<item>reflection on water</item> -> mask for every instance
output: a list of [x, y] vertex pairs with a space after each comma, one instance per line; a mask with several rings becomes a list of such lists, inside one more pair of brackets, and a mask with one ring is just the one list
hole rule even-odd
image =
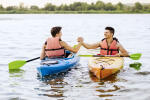
[[99, 80], [93, 73], [89, 71], [89, 73], [91, 80], [95, 82], [99, 82], [104, 83], [105, 82], [114, 83], [118, 81], [120, 80], [117, 78], [117, 74], [121, 71], [119, 71], [116, 73], [106, 78]]
[[137, 72], [134, 74], [141, 75], [150, 75], [150, 72], [149, 71], [145, 71], [143, 72]]
[[22, 69], [9, 69], [9, 76], [12, 77], [22, 77], [25, 71]]
[[[112, 88], [114, 89], [110, 89], [106, 90], [101, 89], [95, 90], [102, 93], [113, 92], [121, 89], [116, 85], [113, 85]], [[106, 88], [106, 87], [105, 86], [105, 88]]]
[[[98, 82], [98, 85], [96, 87], [96, 91], [100, 93], [96, 96], [103, 97], [107, 97], [116, 96], [118, 95], [114, 95], [114, 92], [120, 90], [120, 87], [115, 84], [111, 84], [119, 81], [118, 77], [117, 79], [117, 75], [119, 72], [112, 75], [111, 76], [104, 79], [100, 80], [91, 72], [89, 72], [90, 77], [92, 81], [97, 82]], [[109, 83], [109, 86], [106, 85]]]
[[50, 90], [49, 88], [48, 90], [46, 89], [40, 89], [38, 88], [37, 90], [45, 92], [46, 93], [40, 94], [38, 95], [41, 95], [49, 97], [57, 98], [66, 97], [63, 95], [64, 91], [64, 86], [69, 84], [66, 82], [64, 82], [64, 78], [68, 72], [66, 71], [67, 72], [63, 72], [56, 74], [44, 77], [45, 78], [40, 78], [38, 75], [38, 78], [39, 80], [44, 82], [45, 84], [49, 85]]

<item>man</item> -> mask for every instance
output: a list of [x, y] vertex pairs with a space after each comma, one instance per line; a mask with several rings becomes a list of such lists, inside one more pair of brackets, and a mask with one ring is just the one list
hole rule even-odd
[[123, 56], [128, 56], [128, 53], [119, 42], [118, 39], [113, 37], [115, 32], [114, 28], [110, 27], [106, 27], [105, 30], [104, 34], [105, 38], [101, 40], [101, 41], [94, 44], [88, 44], [83, 42], [83, 38], [82, 37], [78, 38], [78, 41], [81, 42], [81, 43], [85, 48], [90, 49], [95, 49], [99, 47], [100, 47], [100, 54], [97, 55], [108, 55]]
[[65, 50], [71, 51], [72, 52], [77, 53], [81, 46], [81, 45], [80, 41], [77, 46], [74, 48], [70, 46], [64, 41], [61, 40], [62, 34], [61, 30], [62, 28], [63, 27], [55, 26], [57, 27], [53, 27], [51, 30], [51, 33], [52, 37], [49, 37], [45, 43], [42, 48], [42, 50], [40, 58], [41, 60], [45, 58], [46, 57], [50, 58], [55, 57], [66, 57], [66, 53]]

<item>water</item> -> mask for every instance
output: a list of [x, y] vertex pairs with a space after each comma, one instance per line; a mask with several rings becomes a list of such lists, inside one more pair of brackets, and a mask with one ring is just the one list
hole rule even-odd
[[[1, 55], [0, 60], [0, 99], [3, 100], [54, 100], [121, 100], [150, 100], [150, 63], [150, 58], [149, 54], [150, 50], [149, 46], [150, 42], [150, 15], [146, 14], [106, 14], [78, 14], [74, 15], [70, 14], [66, 15], [62, 14], [53, 14], [49, 15], [43, 14], [30, 14], [28, 15], [24, 14], [20, 15], [14, 14], [15, 15], [8, 14], [4, 15], [0, 15], [0, 51]], [[103, 34], [105, 26], [112, 26], [116, 29], [115, 36], [119, 38], [121, 44], [131, 53], [143, 53], [142, 58], [138, 62], [142, 63], [141, 70], [137, 71], [131, 68], [129, 68], [129, 64], [134, 62], [136, 62], [128, 58], [125, 58], [125, 62], [123, 70], [116, 74], [104, 80], [99, 80], [90, 73], [89, 72], [87, 63], [89, 58], [81, 58], [79, 65], [65, 73], [62, 73], [58, 75], [54, 75], [50, 80], [42, 80], [37, 76], [37, 72], [36, 67], [39, 66], [40, 60], [33, 61], [23, 66], [20, 70], [10, 71], [8, 69], [8, 62], [15, 60], [27, 60], [39, 56], [41, 51], [41, 47], [47, 38], [50, 34], [50, 28], [53, 26], [63, 26], [63, 35], [62, 39], [67, 42], [71, 45], [77, 44], [76, 39], [79, 35], [85, 38], [85, 42], [92, 43], [99, 41], [103, 38]]]

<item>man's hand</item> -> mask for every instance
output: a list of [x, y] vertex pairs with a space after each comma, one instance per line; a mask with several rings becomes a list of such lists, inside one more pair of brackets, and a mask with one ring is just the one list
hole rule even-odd
[[122, 56], [118, 53], [114, 56], [118, 57]]
[[81, 43], [85, 40], [81, 37], [78, 37], [77, 42], [81, 42]]

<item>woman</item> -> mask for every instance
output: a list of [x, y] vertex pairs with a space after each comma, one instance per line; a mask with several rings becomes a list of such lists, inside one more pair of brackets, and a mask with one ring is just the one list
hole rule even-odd
[[66, 55], [65, 50], [68, 50], [72, 52], [77, 53], [81, 46], [81, 45], [80, 41], [77, 46], [74, 48], [73, 48], [70, 46], [65, 42], [61, 40], [62, 33], [61, 31], [62, 27], [54, 27], [51, 29], [51, 33], [52, 37], [49, 37], [45, 43], [42, 48], [41, 56], [40, 57], [41, 60], [45, 58], [46, 57], [50, 58], [61, 57], [65, 57]]

